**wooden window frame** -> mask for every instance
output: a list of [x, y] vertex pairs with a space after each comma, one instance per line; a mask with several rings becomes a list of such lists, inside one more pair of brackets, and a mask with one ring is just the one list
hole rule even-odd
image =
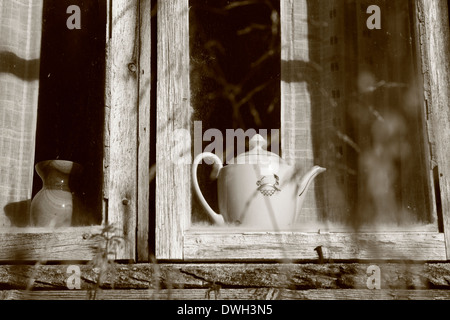
[[[167, 160], [176, 158], [173, 137], [176, 129], [190, 129], [189, 50], [189, 0], [157, 1], [157, 73], [156, 202], [155, 255], [158, 260], [210, 261], [237, 260], [308, 260], [317, 258], [317, 247], [322, 246], [325, 258], [334, 259], [371, 259], [450, 260], [450, 202], [450, 146], [446, 138], [450, 135], [449, 106], [450, 60], [450, 47], [447, 5], [444, 0], [416, 0], [424, 90], [424, 102], [427, 112], [427, 127], [432, 156], [432, 167], [438, 174], [444, 232], [362, 233], [242, 232], [190, 230], [191, 206], [190, 164], [178, 164]], [[116, 0], [108, 2], [105, 109], [104, 208], [102, 225], [51, 230], [43, 228], [5, 229], [0, 231], [0, 237], [4, 244], [0, 249], [0, 260], [89, 260], [95, 257], [98, 240], [89, 236], [100, 233], [105, 224], [115, 224], [126, 243], [113, 257], [118, 260], [149, 261], [149, 222], [150, 109], [151, 0]]]
[[0, 248], [0, 261], [60, 261], [64, 260], [77, 261], [91, 260], [97, 254], [96, 247], [101, 244], [102, 238], [92, 236], [100, 233], [106, 225], [111, 224], [117, 228], [116, 236], [120, 236], [124, 240], [123, 245], [109, 258], [131, 261], [148, 261], [149, 251], [148, 247], [149, 195], [150, 106], [150, 20], [151, 0], [108, 0], [107, 5], [106, 48], [105, 125], [104, 139], [103, 206], [103, 220], [101, 225], [52, 229], [44, 228], [7, 228], [0, 230], [0, 238], [3, 244]]
[[431, 169], [438, 173], [443, 224], [443, 232], [315, 233], [289, 232], [244, 232], [212, 229], [190, 230], [191, 204], [191, 165], [175, 163], [167, 159], [176, 159], [174, 135], [176, 129], [190, 130], [191, 108], [190, 102], [189, 65], [189, 25], [189, 0], [158, 1], [157, 16], [157, 86], [156, 201], [156, 258], [160, 260], [209, 261], [226, 261], [309, 260], [318, 258], [316, 248], [321, 246], [325, 258], [337, 260], [360, 259], [414, 260], [441, 261], [450, 259], [450, 145], [447, 139], [450, 135], [449, 107], [450, 59], [449, 21], [446, 0], [416, 0], [416, 17], [423, 75], [424, 101], [427, 113], [426, 123], [431, 151]]

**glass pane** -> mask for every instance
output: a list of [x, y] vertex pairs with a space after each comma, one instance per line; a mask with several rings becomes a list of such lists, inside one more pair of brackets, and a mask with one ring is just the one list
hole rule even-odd
[[[238, 154], [235, 140], [232, 154], [225, 152], [232, 146], [228, 135], [240, 128], [251, 136], [263, 129], [271, 150], [281, 155], [295, 170], [288, 181], [300, 181], [315, 164], [325, 168], [326, 172], [318, 174], [301, 197], [286, 198], [285, 205], [276, 204], [269, 212], [275, 222], [279, 217], [290, 215], [294, 217], [285, 229], [310, 231], [327, 230], [439, 230], [429, 161], [421, 83], [420, 58], [417, 54], [414, 11], [412, 1], [310, 0], [288, 1], [223, 1], [191, 0], [190, 23], [191, 59], [191, 91], [194, 110], [193, 138], [202, 142], [202, 150], [194, 150], [194, 156], [203, 151], [213, 151], [225, 164]], [[236, 207], [229, 199], [233, 196], [239, 197], [229, 190], [217, 190], [221, 183], [211, 178], [211, 166], [203, 164], [199, 166], [198, 181], [206, 200], [214, 211], [227, 215]], [[244, 181], [232, 175], [229, 163], [221, 171], [229, 186], [238, 181], [236, 194], [244, 193], [248, 185], [255, 185], [254, 181]], [[194, 194], [193, 223], [210, 223], [207, 211]], [[290, 182], [284, 182], [285, 189], [277, 190], [277, 182], [282, 186], [285, 174], [267, 185], [275, 190], [267, 204], [273, 207], [275, 197], [290, 189]], [[219, 208], [222, 201], [227, 203], [227, 209]], [[237, 225], [231, 218], [226, 224]]]
[[329, 169], [327, 174], [319, 178], [317, 185], [316, 200], [321, 207], [318, 211], [318, 221], [327, 221], [329, 225], [347, 224], [357, 228], [383, 230], [395, 228], [437, 230], [436, 218], [431, 202], [430, 173], [428, 163], [428, 150], [425, 146], [424, 111], [419, 77], [415, 30], [414, 7], [412, 1], [308, 1], [309, 33], [310, 59], [318, 68], [317, 85], [310, 85], [312, 117], [311, 115], [314, 160]]
[[[194, 136], [201, 132], [200, 142], [203, 151], [211, 151], [227, 162], [248, 148], [249, 136], [261, 129], [267, 132], [267, 138], [271, 141], [271, 129], [280, 129], [280, 70], [279, 1], [190, 1], [191, 101], [194, 106], [193, 123]], [[206, 198], [217, 212], [217, 183], [209, 178], [211, 169], [207, 164], [199, 165], [199, 182]], [[193, 222], [207, 220], [203, 209], [194, 197]], [[278, 136], [274, 136], [275, 145], [271, 149], [279, 149]], [[211, 150], [216, 144], [217, 148]]]
[[[66, 189], [71, 191], [78, 200], [72, 202], [74, 210], [70, 225], [82, 225], [99, 224], [102, 220], [103, 136], [104, 120], [104, 97], [106, 2], [102, 0], [85, 2], [76, 6], [80, 9], [78, 20], [69, 19], [75, 11], [66, 12], [73, 3], [69, 1], [53, 0], [44, 1], [42, 43], [40, 69], [40, 81], [35, 162], [42, 165], [41, 173], [44, 177], [39, 176], [39, 171], [35, 170], [33, 190], [33, 198], [43, 188], [43, 179], [49, 184], [48, 188], [61, 190]], [[70, 180], [67, 186], [52, 186], [51, 176]], [[77, 163], [81, 169], [68, 163], [41, 163], [48, 160], [64, 160]], [[79, 23], [79, 29], [69, 29], [66, 22]], [[64, 194], [60, 192], [61, 197], [58, 201], [63, 202]], [[43, 222], [37, 226], [45, 226]], [[71, 172], [70, 176], [65, 174]]]

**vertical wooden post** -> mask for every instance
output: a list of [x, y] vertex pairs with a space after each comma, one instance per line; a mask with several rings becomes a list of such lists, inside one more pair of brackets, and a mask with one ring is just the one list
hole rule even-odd
[[431, 125], [430, 137], [435, 161], [432, 165], [437, 170], [440, 189], [441, 205], [447, 254], [447, 259], [450, 259], [450, 144], [449, 140], [450, 134], [450, 47], [450, 38], [448, 9], [447, 2], [443, 0], [427, 1], [429, 0], [418, 0], [417, 2], [422, 54], [422, 71], [424, 75], [425, 83], [425, 99], [429, 112], [429, 125]]
[[109, 95], [110, 108], [109, 119], [109, 147], [108, 198], [108, 223], [114, 224], [120, 231], [125, 241], [124, 246], [117, 254], [116, 259], [135, 259], [136, 231], [136, 225], [138, 202], [137, 178], [138, 166], [138, 123], [139, 101], [139, 76], [140, 72], [139, 63], [139, 0], [115, 0], [110, 3], [110, 25], [111, 31], [108, 46], [108, 61], [107, 65], [108, 81], [107, 95]]
[[191, 208], [190, 161], [182, 161], [182, 157], [190, 158], [190, 148], [183, 151], [189, 154], [179, 154], [176, 146], [190, 144], [190, 135], [189, 137], [191, 116], [189, 77], [189, 0], [168, 0], [158, 2], [157, 15], [158, 19], [157, 56], [157, 98], [157, 129], [156, 164], [157, 168], [156, 183], [156, 258], [161, 259], [183, 259], [183, 243], [184, 231], [187, 227]]
[[138, 182], [137, 234], [137, 255], [138, 261], [149, 261], [149, 201], [150, 193], [149, 195], [150, 174], [149, 170], [150, 158], [150, 135], [150, 115], [151, 63], [151, 0], [140, 0], [139, 14], [140, 20], [139, 26], [140, 32], [139, 71], [140, 69], [139, 80], [139, 101], [138, 148]]

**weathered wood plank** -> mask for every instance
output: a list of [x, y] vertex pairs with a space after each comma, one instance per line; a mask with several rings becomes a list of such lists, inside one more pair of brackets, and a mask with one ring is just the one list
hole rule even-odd
[[[237, 289], [252, 288], [271, 288], [300, 290], [323, 289], [367, 289], [368, 269], [371, 264], [342, 264], [254, 264], [157, 264], [115, 265], [106, 273], [101, 289], [125, 290], [148, 289], [156, 290], [165, 289], [202, 289], [233, 288]], [[410, 289], [418, 290], [439, 289], [450, 289], [450, 264], [443, 264], [375, 263], [380, 269], [380, 288], [401, 290]], [[32, 285], [32, 290], [68, 290], [67, 283], [72, 273], [68, 265], [8, 265], [0, 267], [0, 288], [4, 288], [24, 290]], [[77, 265], [80, 269], [80, 290], [89, 290], [93, 288], [100, 270], [88, 265]]]
[[158, 1], [157, 15], [158, 19], [157, 24], [158, 33], [157, 38], [157, 128], [156, 161], [156, 255], [157, 259], [183, 259], [183, 233], [188, 224], [191, 210], [190, 159], [190, 126], [191, 114], [189, 80], [189, 1], [185, 0]]
[[250, 232], [246, 233], [210, 231], [210, 232], [186, 233], [184, 243], [184, 256], [186, 260], [205, 260], [214, 261], [237, 260], [241, 261], [262, 260], [304, 260], [317, 259], [318, 255], [316, 248], [320, 246], [325, 259], [363, 259], [433, 260], [441, 261], [446, 260], [445, 242], [443, 233], [325, 233], [321, 234], [285, 232], [275, 233]]
[[[175, 289], [153, 290], [105, 290], [98, 293], [97, 300], [213, 300], [217, 299], [224, 300], [446, 300], [450, 299], [450, 290], [351, 290], [347, 289], [339, 290], [299, 290], [264, 288], [259, 289], [250, 288], [246, 289], [221, 289], [217, 291], [212, 291], [208, 289]], [[89, 296], [89, 291], [33, 291], [29, 292], [23, 291], [12, 290], [10, 291], [0, 291], [0, 298], [4, 300], [87, 300]]]
[[111, 37], [108, 44], [109, 55], [108, 59], [109, 87], [105, 89], [109, 91], [111, 105], [110, 110], [109, 139], [109, 158], [108, 223], [114, 224], [120, 231], [125, 241], [122, 249], [117, 252], [117, 259], [135, 259], [137, 204], [137, 171], [138, 139], [137, 132], [138, 128], [139, 70], [139, 30], [138, 26], [139, 16], [138, 0], [111, 1], [110, 16]]
[[109, 169], [110, 137], [110, 122], [111, 100], [111, 72], [108, 71], [112, 69], [112, 56], [110, 51], [111, 43], [111, 25], [112, 23], [110, 15], [111, 11], [111, 2], [107, 0], [106, 5], [107, 14], [105, 36], [106, 41], [105, 46], [105, 93], [104, 91], [105, 106], [103, 138], [103, 146], [104, 150], [103, 161], [103, 184], [102, 188], [103, 198], [103, 204], [102, 213], [103, 215], [102, 224], [106, 224], [106, 213], [108, 208], [109, 180]]
[[141, 0], [139, 3], [139, 16], [140, 20], [139, 27], [140, 42], [139, 61], [139, 98], [138, 159], [138, 178], [137, 238], [137, 257], [138, 261], [149, 261], [149, 208], [150, 186], [150, 124], [150, 111], [151, 107], [150, 96], [151, 84], [151, 31], [151, 0]]
[[0, 260], [7, 261], [24, 261], [29, 260], [33, 261], [40, 260], [48, 261], [59, 260], [89, 260], [93, 258], [95, 254], [95, 249], [100, 239], [93, 239], [89, 236], [101, 233], [101, 227], [94, 226], [92, 227], [74, 227], [61, 229], [51, 230], [43, 228], [17, 229], [8, 230], [8, 233], [0, 233], [0, 242], [2, 246], [0, 253]]
[[[450, 37], [447, 1], [443, 0], [432, 1], [421, 0], [417, 1], [422, 59], [422, 71], [424, 75], [425, 83], [425, 99], [429, 114], [430, 138], [435, 161], [432, 165], [438, 172], [438, 177], [440, 189], [440, 200], [447, 248], [450, 248], [450, 143], [448, 138], [450, 135], [450, 111], [449, 107], [450, 91]], [[447, 250], [447, 258], [450, 258], [450, 250]]]

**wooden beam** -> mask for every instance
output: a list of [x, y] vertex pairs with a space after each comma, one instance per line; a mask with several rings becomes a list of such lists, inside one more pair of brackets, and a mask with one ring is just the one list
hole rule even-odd
[[[342, 290], [298, 290], [267, 288], [256, 289], [252, 288], [245, 289], [221, 289], [216, 292], [208, 289], [191, 289], [137, 290], [109, 290], [98, 293], [97, 300], [213, 300], [217, 299], [224, 300], [446, 300], [450, 299], [450, 290], [350, 290], [346, 289]], [[89, 291], [37, 291], [27, 292], [15, 290], [9, 291], [0, 291], [0, 299], [5, 300], [87, 300], [89, 296]]]
[[0, 260], [5, 261], [31, 261], [82, 260], [84, 261], [93, 259], [96, 253], [96, 247], [98, 246], [100, 238], [93, 238], [90, 236], [101, 233], [101, 226], [93, 226], [91, 227], [73, 227], [54, 230], [43, 228], [27, 228], [13, 229], [8, 229], [8, 232], [4, 232], [0, 233], [0, 243], [2, 243], [2, 250], [0, 250]]
[[[336, 290], [347, 289], [367, 290], [367, 281], [371, 273], [367, 271], [369, 266], [376, 265], [380, 268], [380, 288], [384, 290], [429, 290], [442, 289], [449, 290], [450, 265], [442, 263], [431, 264], [425, 263], [420, 264], [412, 263], [374, 263], [364, 263], [288, 264], [235, 263], [229, 264], [162, 264], [112, 265], [105, 276], [101, 289], [106, 290], [133, 290], [190, 289], [218, 289], [272, 288], [297, 290], [332, 289]], [[68, 269], [70, 265], [8, 265], [0, 266], [0, 287], [21, 290], [29, 288], [33, 290], [68, 290], [67, 284], [69, 277], [74, 274]], [[92, 290], [95, 285], [99, 270], [88, 264], [79, 264], [80, 272], [80, 290]]]
[[228, 260], [247, 261], [275, 261], [285, 260], [289, 261], [317, 259], [318, 255], [315, 249], [320, 246], [326, 259], [343, 260], [362, 259], [424, 260], [436, 260], [441, 261], [446, 260], [445, 242], [443, 233], [428, 232], [358, 233], [330, 233], [268, 232], [233, 232], [211, 228], [207, 231], [187, 232], [185, 236], [185, 260], [191, 260], [224, 261]]
[[191, 156], [190, 145], [190, 125], [191, 115], [189, 79], [189, 0], [168, 0], [158, 2], [157, 15], [158, 19], [157, 24], [158, 33], [157, 38], [157, 126], [156, 161], [156, 257], [160, 259], [183, 259], [183, 235], [189, 223], [191, 208], [190, 160]]
[[139, 29], [140, 44], [139, 55], [139, 89], [138, 150], [138, 171], [137, 182], [138, 186], [137, 231], [137, 259], [142, 262], [149, 261], [149, 222], [150, 174], [150, 124], [150, 115], [151, 105], [150, 101], [151, 81], [151, 21], [152, 17], [151, 13], [152, 9], [150, 0], [141, 0], [139, 3]]
[[425, 82], [425, 93], [424, 97], [429, 113], [430, 138], [435, 161], [432, 165], [438, 174], [436, 178], [439, 184], [440, 190], [440, 200], [447, 250], [447, 258], [450, 259], [450, 145], [449, 138], [450, 134], [450, 57], [450, 40], [449, 21], [447, 1], [443, 0], [430, 1], [424, 0], [418, 0], [417, 3], [422, 60], [422, 70]]
[[430, 113], [431, 135], [432, 133], [431, 141], [436, 161], [433, 165], [437, 171], [440, 190], [440, 201], [443, 218], [445, 237], [445, 242], [447, 246], [447, 258], [450, 259], [450, 146], [448, 138], [450, 134], [450, 39], [449, 22], [447, 1], [443, 0], [430, 1], [422, 0], [418, 0], [418, 13], [420, 24], [420, 34], [422, 54], [422, 70], [425, 80], [425, 99]]
[[135, 259], [136, 237], [136, 224], [138, 203], [137, 194], [138, 125], [139, 99], [139, 23], [139, 2], [135, 0], [117, 0], [110, 3], [109, 11], [111, 34], [108, 44], [108, 88], [106, 88], [110, 97], [109, 130], [109, 150], [108, 191], [108, 201], [107, 222], [115, 225], [124, 240], [123, 246], [117, 253], [116, 259]]

